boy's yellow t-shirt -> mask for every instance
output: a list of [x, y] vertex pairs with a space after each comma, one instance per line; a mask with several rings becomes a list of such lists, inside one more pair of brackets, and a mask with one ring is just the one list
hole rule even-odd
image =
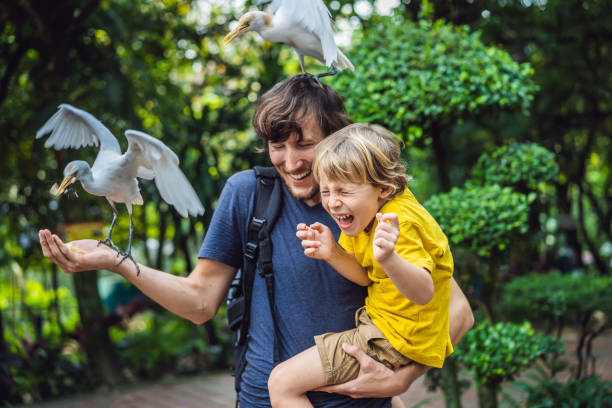
[[395, 349], [412, 360], [428, 366], [441, 367], [445, 358], [453, 352], [449, 331], [449, 308], [453, 260], [447, 238], [435, 220], [406, 187], [404, 192], [394, 197], [381, 208], [380, 213], [397, 213], [401, 232], [394, 250], [404, 259], [431, 272], [434, 285], [434, 295], [429, 303], [422, 306], [414, 303], [401, 294], [373, 256], [372, 242], [377, 224], [376, 218], [368, 232], [363, 231], [353, 238], [342, 233], [338, 243], [348, 252], [354, 255], [358, 261], [367, 271], [372, 283], [368, 288], [368, 295], [365, 302], [368, 315]]

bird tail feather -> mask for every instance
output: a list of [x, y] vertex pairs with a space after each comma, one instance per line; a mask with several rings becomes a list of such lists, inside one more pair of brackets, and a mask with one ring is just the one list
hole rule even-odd
[[353, 65], [347, 57], [339, 50], [338, 49], [338, 54], [335, 65], [338, 69], [349, 69], [354, 72], [354, 67]]

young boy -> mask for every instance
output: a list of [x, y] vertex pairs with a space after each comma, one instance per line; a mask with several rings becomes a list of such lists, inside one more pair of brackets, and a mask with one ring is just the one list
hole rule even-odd
[[380, 126], [353, 123], [317, 144], [313, 173], [320, 186], [322, 204], [342, 230], [338, 245], [328, 227], [320, 223], [298, 225], [297, 236], [301, 239], [305, 255], [326, 261], [346, 278], [369, 288], [365, 306], [356, 312], [356, 328], [345, 332], [324, 334], [315, 337], [315, 346], [278, 365], [272, 372], [268, 383], [272, 405], [276, 407], [312, 407], [305, 393], [323, 386], [349, 381], [358, 375], [359, 363], [341, 349], [344, 342], [357, 345], [373, 357], [393, 369], [409, 364], [420, 364], [440, 368], [445, 358], [453, 352], [448, 329], [449, 300], [453, 261], [446, 237], [434, 219], [417, 201], [407, 187], [405, 169], [400, 161], [400, 148], [393, 134]]

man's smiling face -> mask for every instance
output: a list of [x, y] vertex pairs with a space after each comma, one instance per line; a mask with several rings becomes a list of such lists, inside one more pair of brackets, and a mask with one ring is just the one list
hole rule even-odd
[[286, 184], [290, 192], [295, 199], [300, 200], [310, 206], [314, 206], [320, 202], [319, 189], [318, 185], [314, 179], [312, 172], [312, 165], [315, 156], [314, 149], [317, 144], [324, 138], [323, 132], [313, 117], [307, 117], [300, 124], [302, 132], [301, 140], [297, 132], [293, 132], [288, 139], [282, 142], [268, 142], [268, 147], [271, 161]]

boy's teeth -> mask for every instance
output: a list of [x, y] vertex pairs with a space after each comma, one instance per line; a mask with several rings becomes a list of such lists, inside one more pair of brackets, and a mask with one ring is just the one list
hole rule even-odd
[[341, 220], [345, 220], [349, 218], [351, 216], [349, 215], [344, 215], [340, 216], [336, 216], [337, 219]]

